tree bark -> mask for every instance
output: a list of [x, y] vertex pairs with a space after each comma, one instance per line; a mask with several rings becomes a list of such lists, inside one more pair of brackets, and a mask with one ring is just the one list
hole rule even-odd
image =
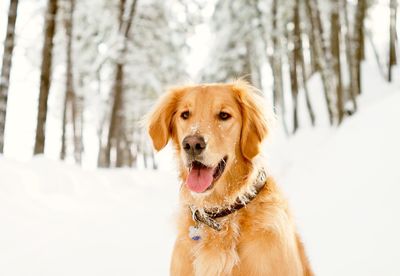
[[9, 10], [8, 15], [8, 20], [6, 34], [6, 39], [5, 37], [3, 56], [0, 79], [0, 154], [2, 154], [4, 150], [4, 139], [6, 118], [8, 95], [11, 69], [12, 67], [12, 61], [13, 51], [15, 44], [15, 29], [17, 14], [18, 0], [10, 0]]
[[47, 114], [47, 104], [51, 82], [52, 61], [53, 47], [53, 39], [55, 34], [56, 24], [56, 18], [58, 6], [57, 0], [48, 0], [47, 6], [47, 10], [45, 14], [44, 33], [44, 40], [42, 52], [42, 59], [40, 81], [40, 89], [37, 122], [36, 134], [34, 150], [34, 154], [43, 154], [45, 146], [45, 130]]

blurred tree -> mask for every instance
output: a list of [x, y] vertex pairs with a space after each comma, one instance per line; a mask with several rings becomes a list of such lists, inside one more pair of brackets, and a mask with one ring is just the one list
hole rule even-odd
[[331, 60], [329, 58], [330, 56], [327, 49], [324, 39], [324, 31], [323, 27], [319, 8], [317, 0], [306, 0], [306, 5], [309, 16], [310, 23], [311, 27], [310, 35], [313, 46], [315, 58], [316, 64], [317, 62], [317, 67], [321, 75], [322, 82], [324, 90], [325, 99], [329, 116], [329, 121], [332, 126], [335, 116], [332, 98], [334, 94], [334, 85], [335, 77], [332, 72]]
[[[314, 110], [311, 103], [310, 95], [307, 83], [308, 78], [308, 74], [306, 62], [306, 46], [309, 42], [306, 35], [308, 30], [305, 26], [307, 24], [301, 23], [300, 17], [305, 18], [304, 13], [305, 13], [303, 5], [301, 5], [302, 1], [301, 1], [296, 4], [298, 10], [299, 16], [298, 15], [299, 20], [297, 23], [299, 26], [299, 32], [298, 36], [300, 40], [298, 44], [299, 49], [298, 54], [298, 61], [300, 65], [302, 84], [304, 92], [307, 109], [310, 119], [312, 126], [315, 126], [315, 122], [316, 120]], [[314, 59], [309, 60], [311, 64], [309, 67], [313, 70], [314, 63]]]
[[261, 67], [265, 59], [263, 35], [262, 14], [257, 9], [259, 4], [259, 0], [242, 0], [233, 2], [228, 0], [218, 0], [212, 17], [211, 26], [216, 38], [211, 46], [212, 51], [209, 58], [202, 76], [203, 81], [222, 82], [241, 77], [247, 80], [258, 88], [262, 88], [261, 78]]
[[299, 127], [298, 110], [298, 96], [299, 92], [298, 73], [298, 61], [300, 60], [301, 52], [300, 29], [299, 6], [299, 0], [295, 0], [295, 4], [293, 6], [292, 21], [292, 25], [290, 25], [288, 36], [288, 41], [291, 41], [288, 55], [290, 76], [291, 88], [292, 99], [293, 113], [293, 127], [292, 132], [295, 133]]
[[[168, 5], [164, 1], [159, 0], [150, 2], [137, 2], [137, 10], [132, 19], [132, 25], [131, 30], [119, 37], [114, 45], [113, 38], [109, 43], [118, 49], [111, 59], [115, 62], [123, 65], [123, 74], [121, 79], [120, 64], [115, 70], [116, 77], [111, 87], [113, 92], [109, 95], [112, 108], [110, 111], [105, 111], [107, 115], [100, 123], [99, 133], [101, 146], [98, 158], [98, 165], [102, 167], [110, 167], [135, 166], [139, 155], [143, 158], [143, 164], [156, 166], [153, 153], [143, 128], [139, 127], [139, 122], [150, 106], [159, 95], [165, 91], [165, 85], [174, 84], [184, 79], [187, 75], [183, 57], [186, 47], [186, 36], [192, 29], [187, 23], [189, 18], [176, 17], [176, 13], [182, 15], [182, 11], [175, 11], [174, 9], [185, 8], [186, 2], [182, 1], [175, 2], [173, 6]], [[126, 19], [130, 16], [126, 11]]]
[[353, 65], [355, 68], [355, 76], [357, 84], [356, 89], [357, 87], [357, 94], [361, 94], [362, 90], [361, 83], [361, 63], [364, 58], [364, 23], [367, 7], [367, 0], [358, 0], [356, 9], [355, 18], [353, 37], [353, 43], [352, 47], [354, 47], [354, 53], [353, 51], [355, 61]]
[[6, 32], [6, 38], [5, 38], [3, 55], [1, 71], [0, 80], [0, 154], [3, 153], [4, 147], [4, 136], [6, 120], [7, 105], [8, 93], [10, 81], [10, 75], [12, 64], [13, 51], [15, 44], [15, 29], [17, 14], [18, 0], [10, 0], [9, 10], [8, 15], [8, 20]]
[[[124, 68], [128, 41], [133, 19], [135, 15], [136, 11], [137, 0], [133, 0], [130, 4], [125, 2], [127, 0], [120, 0], [119, 5], [119, 33], [120, 53], [116, 60], [115, 78], [112, 91], [112, 103], [113, 101], [111, 115], [109, 124], [107, 144], [105, 148], [105, 153], [104, 166], [109, 167], [111, 163], [111, 153], [112, 149], [115, 149], [116, 157], [116, 166], [119, 167], [123, 166], [126, 159], [123, 155], [129, 151], [129, 147], [125, 131], [125, 125], [124, 94]], [[128, 11], [128, 15], [124, 14]]]
[[[139, 122], [157, 97], [166, 90], [166, 86], [187, 80], [188, 61], [185, 56], [190, 52], [191, 38], [199, 35], [198, 31], [208, 25], [213, 37], [204, 45], [211, 50], [201, 73], [201, 80], [209, 82], [225, 82], [242, 76], [255, 86], [266, 91], [266, 96], [271, 98], [286, 133], [294, 133], [304, 124], [302, 108], [306, 111], [311, 125], [315, 125], [322, 116], [314, 111], [318, 104], [316, 94], [322, 93], [330, 124], [340, 124], [346, 116], [357, 110], [357, 97], [361, 92], [362, 61], [365, 57], [364, 47], [365, 23], [372, 0], [303, 0], [288, 1], [268, 0], [217, 0], [213, 3], [196, 0], [147, 1], [127, 0], [110, 1], [106, 0], [66, 0], [62, 1], [48, 0], [44, 26], [44, 33], [40, 74], [40, 91], [34, 154], [44, 153], [47, 104], [51, 82], [52, 66], [56, 67], [55, 80], [62, 79], [65, 93], [62, 97], [54, 96], [61, 106], [61, 124], [62, 130], [60, 158], [65, 159], [69, 153], [73, 154], [76, 163], [81, 163], [83, 155], [83, 134], [90, 136], [97, 131], [99, 144], [98, 165], [102, 167], [136, 166], [140, 163], [147, 167], [157, 167], [152, 149], [145, 133]], [[9, 22], [4, 50], [0, 87], [0, 152], [3, 152], [5, 120], [16, 14], [17, 0], [10, 0]], [[398, 4], [396, 0], [390, 0], [390, 35], [387, 80], [393, 80], [393, 68], [398, 59], [396, 28]], [[323, 91], [310, 91], [308, 81], [315, 75], [320, 76]], [[61, 13], [65, 32], [56, 33], [56, 15]]]
[[391, 82], [392, 80], [392, 70], [393, 66], [397, 64], [396, 56], [396, 49], [397, 35], [396, 31], [397, 17], [397, 9], [398, 5], [397, 0], [390, 0], [390, 22], [389, 43], [389, 52], [388, 73], [388, 81]]
[[53, 53], [53, 41], [55, 33], [56, 25], [56, 18], [58, 6], [57, 0], [48, 0], [47, 7], [44, 17], [44, 38], [42, 52], [42, 58], [40, 78], [40, 89], [38, 111], [37, 122], [36, 135], [34, 149], [34, 154], [43, 154], [45, 146], [45, 132], [48, 104], [47, 102], [49, 94], [51, 82], [52, 65]]
[[282, 70], [282, 49], [281, 38], [279, 30], [283, 27], [278, 25], [281, 24], [278, 16], [280, 7], [278, 4], [279, 0], [273, 0], [272, 4], [271, 21], [272, 25], [271, 38], [272, 49], [269, 54], [269, 60], [271, 65], [271, 69], [273, 78], [273, 103], [276, 110], [282, 121], [285, 132], [288, 134], [288, 128], [286, 124], [285, 116], [286, 110], [284, 96], [284, 92]]
[[341, 51], [340, 47], [341, 43], [340, 37], [341, 39], [340, 31], [341, 27], [339, 19], [339, 0], [331, 0], [331, 46], [332, 64], [334, 73], [336, 77], [336, 83], [335, 81], [336, 89], [336, 96], [338, 119], [338, 123], [340, 124], [344, 117], [344, 101], [342, 81], [341, 62]]
[[75, 0], [69, 0], [65, 2], [65, 17], [64, 22], [66, 38], [66, 66], [65, 89], [65, 94], [63, 107], [62, 130], [62, 140], [60, 157], [62, 161], [66, 158], [67, 138], [67, 126], [70, 120], [72, 125], [73, 133], [74, 159], [79, 164], [81, 163], [83, 147], [82, 138], [82, 129], [80, 117], [82, 113], [78, 107], [78, 100], [75, 92], [74, 81], [73, 58], [73, 32], [74, 20]]
[[355, 112], [357, 109], [357, 102], [356, 97], [358, 94], [358, 83], [356, 78], [357, 70], [355, 64], [354, 48], [352, 42], [353, 42], [352, 38], [351, 27], [348, 14], [348, 5], [347, 0], [342, 0], [342, 7], [343, 7], [341, 15], [343, 23], [342, 25], [344, 26], [346, 31], [345, 36], [345, 50], [348, 68], [349, 80], [349, 86], [347, 90], [352, 103], [352, 108], [351, 113]]

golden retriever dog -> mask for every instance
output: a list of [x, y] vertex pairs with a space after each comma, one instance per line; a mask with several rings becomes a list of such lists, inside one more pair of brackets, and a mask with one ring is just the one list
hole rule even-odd
[[164, 95], [149, 116], [148, 129], [154, 148], [158, 151], [165, 147], [170, 140], [175, 148], [181, 182], [180, 197], [180, 210], [178, 220], [178, 234], [173, 252], [170, 271], [171, 275], [189, 276], [194, 275], [204, 276], [225, 275], [263, 275], [280, 276], [313, 275], [286, 202], [274, 181], [260, 161], [260, 146], [269, 132], [269, 125], [263, 113], [261, 97], [257, 95], [254, 88], [241, 80], [227, 84], [204, 84], [180, 87], [171, 90]]

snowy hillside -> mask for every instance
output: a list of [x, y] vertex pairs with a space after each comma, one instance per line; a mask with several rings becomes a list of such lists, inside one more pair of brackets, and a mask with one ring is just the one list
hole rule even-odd
[[[60, 275], [88, 276], [113, 275], [167, 275], [171, 250], [174, 239], [174, 212], [177, 206], [177, 194], [179, 185], [173, 172], [136, 171], [132, 170], [88, 171], [61, 163], [39, 158], [25, 164], [0, 158], [0, 275], [8, 276], [21, 275], [47, 276]], [[268, 153], [271, 170], [283, 188], [289, 200], [313, 266], [317, 275], [363, 275], [400, 275], [399, 259], [400, 237], [400, 144], [400, 91], [399, 87], [383, 85], [374, 93], [385, 93], [385, 97], [374, 97], [373, 93], [363, 96], [363, 104], [359, 113], [345, 121], [339, 129], [305, 130], [289, 140], [275, 139], [276, 145], [271, 145]]]
[[[308, 133], [299, 134], [295, 140], [280, 152], [286, 159], [286, 163], [279, 168], [279, 181], [284, 187], [296, 216], [300, 231], [306, 243], [313, 267], [318, 275], [400, 275], [399, 259], [400, 237], [400, 201], [398, 197], [400, 193], [400, 93], [392, 94], [385, 99], [372, 104], [353, 118], [345, 122], [339, 130], [322, 134], [319, 140], [314, 137], [313, 143], [307, 143]], [[300, 149], [290, 162], [291, 154]]]

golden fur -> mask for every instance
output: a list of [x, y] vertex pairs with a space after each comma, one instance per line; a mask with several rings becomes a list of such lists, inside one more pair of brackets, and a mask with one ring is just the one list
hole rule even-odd
[[[176, 151], [182, 185], [180, 192], [180, 211], [178, 221], [178, 235], [173, 253], [170, 274], [186, 276], [193, 275], [265, 275], [280, 276], [313, 275], [302, 245], [285, 201], [271, 176], [268, 176], [266, 185], [252, 201], [244, 208], [218, 220], [223, 225], [223, 230], [219, 232], [205, 225], [201, 225], [201, 241], [194, 241], [188, 236], [188, 228], [194, 225], [188, 205], [192, 205], [200, 209], [229, 206], [239, 196], [250, 191], [260, 166], [258, 162], [261, 143], [267, 135], [269, 126], [262, 111], [261, 99], [247, 83], [240, 81], [228, 84], [208, 84], [175, 88], [166, 93], [150, 115], [148, 130], [156, 150], [161, 150], [171, 139]], [[193, 193], [184, 185], [188, 172], [186, 156], [181, 147], [182, 140], [186, 135], [201, 134], [208, 143], [203, 156], [206, 166], [214, 167], [226, 154], [228, 158], [225, 170], [212, 189], [203, 193]], [[218, 115], [221, 111], [228, 113], [232, 116], [229, 120], [221, 121]], [[190, 117], [184, 121], [179, 115], [185, 111], [190, 111]]]

